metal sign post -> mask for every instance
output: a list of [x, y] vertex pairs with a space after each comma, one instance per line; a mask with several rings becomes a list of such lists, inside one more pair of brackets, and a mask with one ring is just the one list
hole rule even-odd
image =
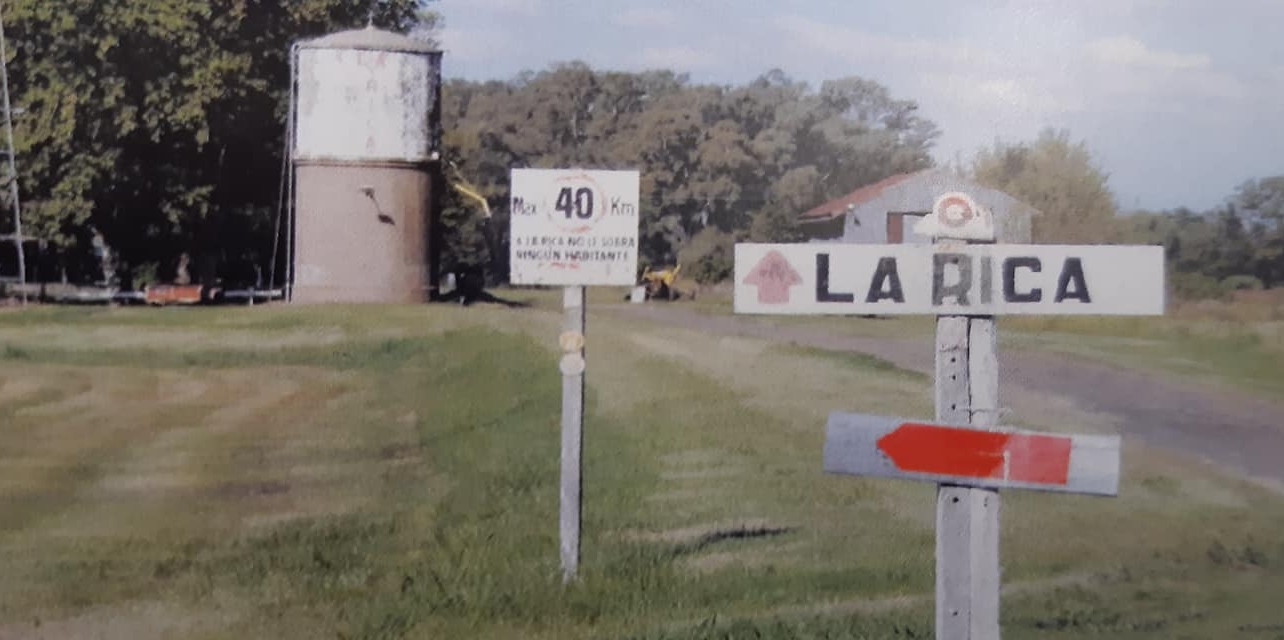
[[888, 417], [835, 413], [829, 417], [823, 463], [826, 472], [930, 481], [938, 484], [936, 523], [936, 633], [939, 640], [997, 640], [999, 636], [1001, 487], [1113, 496], [1117, 494], [1120, 444], [1117, 436], [1066, 436], [1000, 429], [995, 314], [1110, 315], [1161, 315], [1164, 307], [1163, 247], [966, 244], [994, 240], [994, 218], [964, 193], [943, 193], [916, 230], [946, 240], [933, 245], [788, 244], [737, 244], [735, 257], [735, 309], [737, 313], [866, 315], [935, 314], [935, 425]]
[[573, 286], [564, 289], [563, 332], [558, 341], [563, 353], [559, 366], [562, 376], [561, 466], [560, 513], [559, 523], [561, 563], [564, 581], [576, 578], [580, 558], [582, 463], [582, 445], [585, 377], [584, 341], [586, 318], [585, 287]]
[[561, 463], [559, 530], [561, 567], [564, 581], [576, 580], [580, 560], [582, 497], [582, 466], [585, 376], [586, 285], [634, 286], [637, 275], [638, 219], [640, 192], [638, 171], [512, 169], [511, 176], [510, 282], [514, 284], [563, 286], [563, 321], [558, 343], [562, 354], [559, 365], [562, 376]]

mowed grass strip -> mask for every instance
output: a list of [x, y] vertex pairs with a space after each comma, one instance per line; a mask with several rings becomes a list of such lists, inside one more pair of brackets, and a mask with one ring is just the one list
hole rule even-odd
[[[0, 508], [5, 580], [0, 581], [0, 637], [120, 637], [903, 638], [930, 636], [934, 488], [916, 483], [827, 476], [819, 471], [824, 419], [830, 410], [930, 415], [930, 380], [877, 360], [589, 316], [583, 579], [564, 587], [556, 562], [560, 380], [556, 371], [557, 315], [545, 310], [436, 307], [172, 310], [37, 310], [40, 322], [0, 315], [0, 339], [22, 352], [0, 358]], [[1129, 445], [1122, 494], [1115, 500], [1011, 492], [1004, 502], [1005, 635], [1009, 637], [1224, 637], [1240, 624], [1271, 625], [1275, 607], [1255, 593], [1284, 587], [1283, 552], [1272, 536], [1284, 523], [1279, 497], [1197, 466]], [[146, 344], [165, 331], [165, 346]]]

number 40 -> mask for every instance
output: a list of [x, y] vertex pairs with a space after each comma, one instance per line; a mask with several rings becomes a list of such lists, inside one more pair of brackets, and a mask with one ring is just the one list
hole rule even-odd
[[564, 187], [560, 191], [554, 208], [558, 211], [564, 212], [567, 219], [571, 219], [573, 215], [581, 219], [592, 219], [594, 204], [592, 190], [586, 187], [582, 187], [574, 191], [569, 187]]

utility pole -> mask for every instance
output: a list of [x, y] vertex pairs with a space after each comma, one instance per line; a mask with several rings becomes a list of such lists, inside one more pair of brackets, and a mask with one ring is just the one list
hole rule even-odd
[[7, 178], [13, 214], [13, 240], [17, 257], [18, 281], [21, 287], [21, 301], [26, 304], [26, 277], [24, 247], [24, 237], [22, 227], [18, 185], [18, 177], [16, 166], [12, 119], [13, 112], [11, 107], [7, 68], [7, 55], [3, 24], [2, 8], [0, 8], [0, 91], [3, 95], [2, 101], [7, 147]]

